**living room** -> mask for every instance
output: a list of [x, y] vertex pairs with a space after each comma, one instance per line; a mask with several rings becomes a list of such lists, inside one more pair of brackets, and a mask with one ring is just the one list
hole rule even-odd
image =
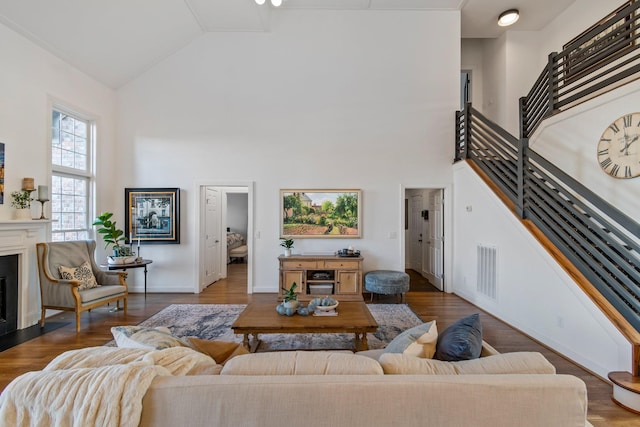
[[[179, 187], [181, 191], [181, 243], [177, 245], [144, 245], [144, 256], [153, 259], [150, 293], [193, 293], [198, 285], [198, 212], [200, 187], [223, 184], [248, 186], [254, 221], [249, 226], [253, 256], [249, 280], [252, 294], [277, 292], [279, 241], [279, 190], [283, 188], [359, 188], [363, 195], [363, 238], [356, 240], [298, 239], [296, 249], [301, 252], [330, 251], [352, 244], [364, 253], [364, 271], [381, 268], [399, 270], [404, 268], [404, 188], [444, 188], [445, 201], [445, 258], [445, 292], [454, 292], [603, 376], [611, 370], [629, 370], [631, 352], [627, 342], [584, 296], [572, 291], [570, 278], [510, 220], [497, 201], [463, 165], [453, 166], [453, 112], [459, 108], [459, 72], [465, 66], [478, 65], [481, 77], [475, 76], [484, 113], [507, 129], [517, 131], [517, 98], [527, 92], [549, 53], [620, 5], [618, 1], [577, 0], [539, 31], [510, 31], [498, 39], [473, 41], [480, 50], [467, 50], [471, 43], [461, 43], [460, 10], [405, 10], [383, 11], [282, 9], [271, 13], [270, 32], [207, 32], [187, 25], [191, 18], [182, 6], [170, 5], [174, 24], [182, 31], [170, 54], [159, 52], [139, 52], [151, 56], [146, 66], [108, 80], [105, 70], [82, 71], [15, 31], [9, 22], [0, 26], [6, 77], [0, 84], [4, 100], [0, 116], [0, 141], [6, 145], [5, 203], [0, 207], [3, 222], [13, 217], [6, 195], [19, 188], [23, 177], [34, 176], [36, 183], [50, 183], [49, 125], [51, 106], [60, 105], [96, 119], [95, 212], [114, 211], [120, 223], [124, 223], [123, 189], [127, 187]], [[495, 243], [504, 257], [498, 272], [503, 284], [498, 301], [487, 300], [473, 290], [476, 243]], [[130, 272], [131, 290], [142, 291], [141, 271]], [[37, 298], [29, 307], [30, 321], [38, 320]], [[40, 19], [44, 21], [55, 13], [42, 4]], [[128, 41], [116, 28], [110, 34], [122, 45]], [[78, 49], [92, 50], [77, 37]]]

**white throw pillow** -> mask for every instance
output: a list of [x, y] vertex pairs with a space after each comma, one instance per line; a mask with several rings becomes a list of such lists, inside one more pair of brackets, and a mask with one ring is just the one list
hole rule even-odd
[[400, 353], [417, 357], [431, 359], [435, 353], [438, 336], [436, 321], [434, 320], [422, 324], [404, 331], [391, 341], [383, 351], [383, 354], [388, 353]]
[[150, 328], [138, 326], [119, 326], [110, 328], [118, 347], [127, 348], [131, 348], [154, 349], [159, 350], [174, 347], [190, 347], [186, 342], [172, 335], [169, 329], [165, 327]]

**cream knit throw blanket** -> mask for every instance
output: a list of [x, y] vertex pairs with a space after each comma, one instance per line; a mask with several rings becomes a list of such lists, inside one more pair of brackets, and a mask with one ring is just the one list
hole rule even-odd
[[159, 375], [183, 375], [207, 357], [188, 348], [180, 347], [161, 350], [124, 349], [103, 347], [94, 347], [63, 353], [51, 362], [44, 370], [26, 373], [12, 381], [0, 396], [0, 427], [33, 426], [85, 427], [90, 426], [135, 426], [139, 424], [142, 408], [142, 399], [154, 378]]

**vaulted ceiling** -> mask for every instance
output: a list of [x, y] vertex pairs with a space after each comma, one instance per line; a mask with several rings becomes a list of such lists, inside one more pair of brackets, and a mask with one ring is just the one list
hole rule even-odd
[[543, 27], [576, 0], [446, 0], [287, 0], [277, 9], [266, 4], [259, 7], [254, 0], [120, 0], [98, 1], [76, 0], [0, 0], [0, 21], [67, 62], [112, 88], [120, 87], [178, 50], [203, 33], [236, 31], [249, 32], [269, 32], [272, 16], [295, 9], [363, 10], [391, 11], [396, 10], [461, 10], [461, 22], [462, 38], [492, 38], [502, 34], [504, 29], [496, 25], [497, 16], [504, 10], [518, 8], [522, 18], [511, 28], [519, 30], [536, 30]]

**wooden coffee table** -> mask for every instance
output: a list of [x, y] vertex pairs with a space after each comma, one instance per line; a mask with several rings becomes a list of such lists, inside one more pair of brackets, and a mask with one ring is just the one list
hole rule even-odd
[[[251, 302], [231, 326], [235, 334], [244, 334], [243, 344], [251, 352], [255, 352], [259, 345], [259, 334], [280, 333], [288, 334], [303, 333], [355, 333], [355, 349], [359, 351], [368, 349], [367, 332], [377, 332], [378, 325], [364, 302], [340, 302], [337, 310], [338, 316], [304, 316], [297, 314], [290, 316], [279, 315], [276, 311], [277, 302]], [[249, 335], [253, 335], [253, 339], [250, 343]]]

